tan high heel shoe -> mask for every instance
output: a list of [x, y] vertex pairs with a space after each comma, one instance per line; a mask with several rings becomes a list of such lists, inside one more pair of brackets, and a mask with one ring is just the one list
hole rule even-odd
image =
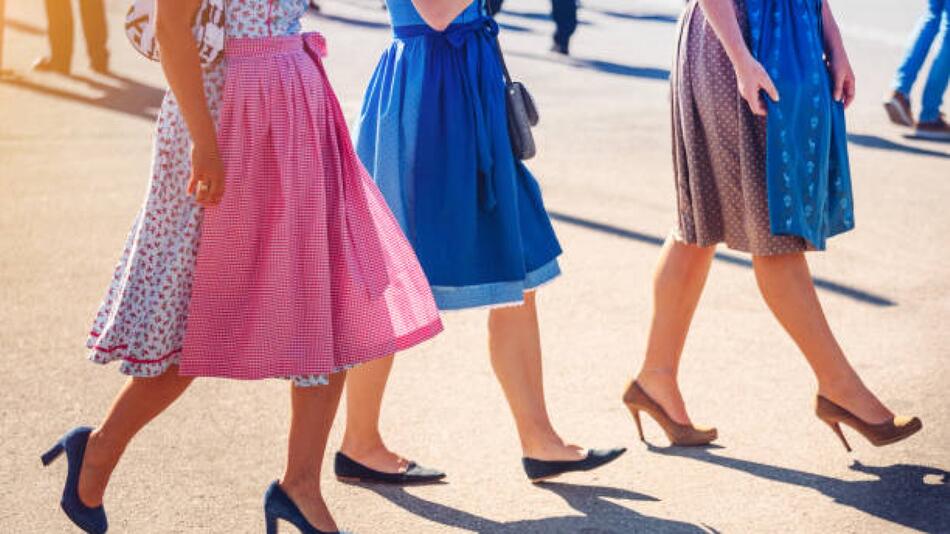
[[875, 424], [868, 423], [856, 416], [846, 409], [820, 395], [817, 395], [815, 413], [820, 419], [830, 426], [840, 439], [848, 452], [852, 450], [840, 427], [840, 423], [844, 423], [860, 433], [875, 446], [879, 447], [900, 441], [919, 431], [922, 427], [922, 421], [917, 417], [895, 416], [893, 420]]
[[631, 412], [636, 423], [641, 441], [645, 441], [644, 435], [640, 418], [640, 412], [645, 411], [657, 422], [664, 431], [672, 445], [679, 446], [698, 446], [707, 445], [717, 438], [717, 430], [713, 428], [696, 427], [690, 424], [686, 425], [678, 423], [668, 416], [664, 408], [657, 403], [638, 385], [636, 381], [632, 381], [623, 395], [623, 402]]

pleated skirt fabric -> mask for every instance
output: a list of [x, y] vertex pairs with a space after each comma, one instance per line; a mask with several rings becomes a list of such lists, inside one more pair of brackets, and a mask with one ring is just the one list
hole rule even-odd
[[411, 248], [379, 192], [355, 154], [340, 108], [320, 62], [326, 46], [320, 34], [229, 40], [226, 50], [227, 66], [219, 139], [228, 182], [222, 204], [206, 210], [196, 265], [188, 325], [180, 364], [182, 374], [246, 379], [330, 373], [411, 347], [437, 334], [442, 326], [426, 279]]
[[[701, 246], [725, 243], [729, 248], [757, 255], [774, 255], [810, 250], [807, 240], [797, 236], [775, 235], [771, 232], [766, 175], [766, 118], [754, 115], [738, 91], [735, 73], [723, 47], [697, 1], [693, 0], [686, 8], [680, 21], [677, 48], [671, 80], [673, 153], [677, 200], [677, 216], [673, 234], [680, 241]], [[748, 33], [745, 0], [734, 0], [741, 29]]]

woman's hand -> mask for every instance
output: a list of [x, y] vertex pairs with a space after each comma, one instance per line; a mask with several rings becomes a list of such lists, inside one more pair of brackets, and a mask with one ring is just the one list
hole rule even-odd
[[160, 45], [162, 66], [193, 141], [192, 154], [192, 171], [187, 187], [188, 193], [193, 195], [200, 204], [208, 206], [218, 204], [224, 191], [224, 172], [216, 141], [216, 128], [207, 104], [198, 49], [192, 30], [192, 24], [201, 0], [156, 0], [156, 37]]
[[772, 81], [762, 65], [750, 55], [747, 55], [735, 65], [735, 70], [740, 94], [747, 102], [752, 112], [757, 115], [766, 116], [766, 105], [762, 96], [762, 90], [774, 101], [779, 101], [779, 94]]
[[215, 142], [193, 144], [191, 158], [192, 159], [191, 174], [187, 188], [188, 193], [194, 196], [197, 202], [205, 206], [212, 206], [218, 204], [223, 196], [225, 185], [225, 175], [222, 162]]
[[842, 103], [846, 109], [853, 101], [855, 97], [855, 88], [856, 82], [855, 75], [848, 58], [843, 49], [832, 54], [828, 64], [833, 83], [833, 96], [835, 100]]

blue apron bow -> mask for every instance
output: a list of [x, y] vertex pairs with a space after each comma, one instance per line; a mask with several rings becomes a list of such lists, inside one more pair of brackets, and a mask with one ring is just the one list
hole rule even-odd
[[[480, 206], [485, 211], [492, 211], [497, 204], [494, 181], [494, 164], [492, 152], [492, 145], [489, 133], [487, 111], [482, 101], [480, 78], [476, 72], [466, 68], [462, 73], [464, 97], [469, 106], [474, 128], [477, 167], [480, 189]], [[394, 27], [394, 36], [399, 39], [404, 39], [422, 36], [429, 36], [442, 41], [452, 48], [459, 49], [463, 48], [470, 38], [483, 32], [491, 39], [495, 39], [499, 32], [499, 28], [495, 20], [489, 17], [481, 17], [466, 23], [452, 24], [440, 32], [427, 25], [410, 25]]]

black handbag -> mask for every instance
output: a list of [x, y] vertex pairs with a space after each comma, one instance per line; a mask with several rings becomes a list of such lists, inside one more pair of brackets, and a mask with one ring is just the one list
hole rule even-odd
[[523, 83], [513, 81], [510, 75], [497, 36], [494, 40], [495, 48], [504, 74], [506, 99], [507, 122], [513, 153], [520, 160], [528, 160], [536, 155], [536, 147], [531, 129], [539, 123], [539, 115], [534, 100]]

